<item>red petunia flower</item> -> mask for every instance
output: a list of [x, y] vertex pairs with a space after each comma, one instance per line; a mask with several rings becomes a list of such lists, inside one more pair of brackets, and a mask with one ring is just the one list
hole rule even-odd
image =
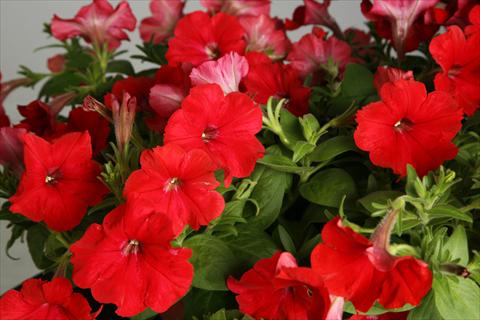
[[65, 69], [66, 59], [65, 55], [61, 54], [57, 54], [47, 59], [47, 66], [49, 70], [53, 73], [59, 73], [63, 71]]
[[165, 143], [175, 143], [187, 149], [197, 148], [205, 150], [225, 173], [225, 184], [229, 185], [233, 177], [241, 178], [249, 176], [254, 169], [256, 161], [264, 155], [264, 147], [255, 136], [262, 128], [262, 111], [246, 94], [234, 92], [225, 96], [220, 87], [214, 83], [210, 85], [204, 85], [193, 88], [183, 102], [181, 108], [172, 115], [165, 130]]
[[193, 85], [212, 84], [218, 84], [222, 89], [225, 94], [233, 92], [239, 91], [239, 85], [242, 79], [247, 75], [249, 68], [247, 59], [234, 52], [232, 52], [215, 61], [209, 61], [205, 62], [198, 67], [193, 69], [190, 74], [190, 77]]
[[270, 8], [270, 0], [200, 0], [201, 5], [206, 8], [209, 12], [216, 13], [221, 12], [229, 14], [235, 16], [245, 16], [249, 15], [256, 16], [264, 14], [269, 16]]
[[435, 77], [434, 81], [436, 90], [445, 91], [451, 93], [456, 99], [459, 105], [467, 115], [472, 115], [480, 106], [480, 57], [477, 52], [480, 52], [480, 37], [471, 37], [467, 39], [460, 28], [455, 26], [448, 27], [447, 32], [436, 37], [431, 41], [430, 50], [432, 56], [441, 67], [443, 72], [438, 73]]
[[334, 34], [338, 36], [342, 34], [341, 30], [336, 21], [329, 13], [328, 9], [332, 0], [324, 0], [321, 2], [317, 2], [314, 0], [304, 0], [304, 5], [296, 8], [293, 14], [292, 19], [286, 19], [285, 23], [287, 30], [294, 30], [304, 25], [322, 25], [327, 27], [333, 30]]
[[139, 28], [140, 36], [144, 42], [154, 41], [152, 43], [158, 44], [166, 42], [173, 34], [174, 29], [177, 22], [180, 18], [185, 4], [185, 0], [150, 0], [150, 10], [152, 13], [152, 17], [149, 17], [142, 20]]
[[291, 62], [292, 67], [298, 71], [303, 78], [310, 74], [314, 73], [323, 72], [323, 68], [330, 59], [338, 66], [341, 72], [342, 71], [351, 58], [351, 47], [345, 42], [334, 37], [331, 37], [326, 40], [313, 34], [307, 34], [300, 39], [300, 41], [293, 44], [292, 50], [286, 59]]
[[469, 36], [475, 35], [478, 36], [480, 35], [480, 5], [477, 5], [473, 7], [469, 13], [469, 20], [471, 24], [471, 25], [466, 26], [465, 31], [465, 33]]
[[214, 175], [216, 167], [205, 151], [195, 149], [188, 152], [173, 144], [168, 144], [162, 147], [157, 147], [152, 150], [147, 150], [142, 153], [140, 161], [141, 169], [137, 170], [131, 174], [126, 183], [124, 193], [128, 199], [135, 197], [147, 200], [151, 199], [154, 206], [160, 211], [165, 213], [171, 219], [174, 232], [179, 233], [188, 223], [192, 228], [197, 229], [202, 225], [206, 225], [221, 214], [224, 208], [224, 199], [215, 189], [219, 184]]
[[262, 259], [257, 262], [252, 269], [243, 274], [239, 282], [231, 277], [227, 281], [228, 288], [239, 295], [236, 298], [241, 312], [257, 319], [266, 319], [275, 320], [286, 319], [290, 320], [325, 319], [330, 305], [330, 299], [327, 291], [320, 276], [311, 269], [297, 266], [295, 258], [288, 252], [278, 252], [270, 258]]
[[203, 62], [217, 59], [231, 51], [243, 54], [245, 48], [244, 31], [235, 17], [220, 12], [211, 18], [206, 12], [197, 11], [183, 17], [178, 23], [175, 29], [174, 36], [169, 42], [169, 48], [166, 54], [166, 57], [170, 65], [175, 65], [179, 63], [190, 63], [195, 66], [199, 65]]
[[159, 131], [163, 131], [168, 119], [180, 106], [183, 99], [187, 96], [191, 86], [190, 80], [186, 72], [180, 67], [172, 67], [164, 64], [156, 73], [156, 84], [150, 89], [149, 98], [149, 102], [152, 113], [150, 117], [146, 121], [147, 125], [153, 130]]
[[383, 314], [377, 315], [362, 315], [358, 314], [354, 315], [347, 320], [407, 320], [408, 315], [410, 311], [405, 311], [403, 312], [388, 312]]
[[267, 15], [261, 15], [257, 16], [244, 16], [239, 18], [239, 21], [246, 33], [245, 35], [247, 43], [246, 51], [263, 52], [273, 60], [281, 60], [286, 56], [291, 46], [291, 44], [283, 29], [278, 27], [276, 21]]
[[385, 83], [392, 83], [396, 81], [401, 79], [408, 80], [414, 80], [414, 76], [412, 71], [405, 71], [401, 69], [393, 68], [394, 67], [379, 66], [374, 76], [374, 85], [378, 92]]
[[370, 159], [373, 164], [383, 167], [390, 168], [397, 174], [405, 177], [407, 164], [412, 165], [421, 177], [441, 165], [446, 160], [454, 159], [458, 149], [451, 141], [461, 127], [462, 111], [450, 95], [441, 91], [436, 91], [427, 95], [424, 84], [410, 80], [400, 80], [393, 83], [385, 83], [380, 91], [382, 101], [371, 103], [356, 113], [356, 118], [358, 126], [354, 134], [355, 142], [360, 149], [370, 152]]
[[5, 127], [6, 127], [10, 126], [10, 120], [8, 116], [6, 114], [3, 106], [1, 100], [0, 102], [0, 128]]
[[441, 0], [362, 0], [361, 8], [364, 15], [370, 20], [375, 22], [376, 30], [380, 36], [393, 40], [393, 44], [400, 58], [404, 56], [405, 52], [411, 51], [417, 49], [420, 42], [431, 38], [438, 29], [439, 25], [437, 22], [426, 23], [423, 16], [426, 14], [427, 10], [431, 9]]
[[271, 96], [280, 99], [284, 98], [288, 99], [286, 108], [296, 116], [301, 116], [309, 112], [309, 101], [311, 89], [304, 86], [297, 71], [289, 65], [285, 65], [281, 63], [273, 63], [262, 63], [252, 64], [249, 73], [243, 82], [248, 94], [252, 96], [255, 101], [261, 104], [265, 104]]
[[0, 299], [0, 314], [2, 320], [93, 320], [96, 316], [91, 314], [91, 309], [87, 301], [81, 294], [73, 292], [71, 282], [65, 278], [55, 278], [51, 281], [44, 281], [40, 279], [29, 279], [24, 282], [20, 291], [10, 290], [3, 295]]
[[11, 167], [16, 173], [21, 174], [24, 169], [23, 160], [24, 144], [24, 136], [27, 131], [22, 128], [0, 127], [0, 165], [7, 166]]
[[[155, 79], [141, 76], [137, 77], [130, 76], [126, 78], [116, 81], [113, 86], [111, 92], [117, 100], [122, 101], [125, 91], [131, 96], [135, 97], [139, 108], [137, 111], [148, 110], [149, 106], [149, 101], [148, 101], [150, 89], [155, 85]], [[111, 97], [106, 100], [107, 106], [111, 107]]]
[[81, 108], [75, 108], [70, 111], [67, 126], [67, 132], [81, 132], [88, 131], [91, 138], [92, 148], [93, 152], [93, 156], [99, 154], [107, 145], [107, 140], [111, 130], [108, 121], [96, 112], [86, 111]]
[[432, 273], [426, 263], [409, 256], [395, 257], [389, 254], [388, 246], [391, 230], [396, 218], [396, 212], [391, 212], [377, 230], [372, 241], [359, 234], [355, 233], [351, 228], [343, 226], [341, 220], [337, 217], [327, 223], [324, 227], [322, 233], [322, 242], [314, 248], [311, 257], [312, 268], [323, 276], [325, 285], [331, 294], [343, 297], [352, 302], [356, 309], [362, 312], [367, 312], [376, 301], [386, 308], [399, 308], [407, 303], [417, 306], [430, 289], [432, 284]]
[[32, 134], [25, 134], [24, 139], [24, 159], [25, 169], [18, 188], [16, 194], [9, 199], [12, 204], [10, 208], [12, 212], [21, 214], [36, 222], [44, 221], [48, 227], [56, 231], [62, 231], [69, 230], [78, 225], [85, 214], [88, 206], [94, 205], [100, 202], [107, 191], [103, 184], [97, 178], [101, 171], [100, 165], [91, 160], [92, 152], [89, 133], [70, 133], [61, 137], [51, 144], [43, 139]]
[[35, 100], [25, 106], [18, 106], [18, 111], [25, 119], [21, 120], [19, 124], [14, 126], [18, 128], [23, 128], [43, 138], [50, 140], [61, 135], [65, 132], [65, 124], [56, 121], [56, 115], [51, 107], [39, 100]]
[[166, 311], [188, 291], [193, 277], [193, 266], [187, 261], [191, 255], [191, 250], [182, 248], [172, 248], [170, 244], [175, 236], [171, 228], [171, 222], [164, 214], [154, 211], [151, 206], [135, 199], [129, 199], [126, 204], [116, 208], [105, 217], [103, 225], [93, 224], [89, 227], [81, 239], [73, 244], [70, 248], [72, 255], [71, 262], [73, 266], [73, 280], [76, 285], [82, 288], [90, 288], [94, 298], [101, 303], [114, 303], [117, 307], [116, 314], [126, 317], [136, 315], [148, 307], [159, 313]]
[[122, 40], [130, 39], [123, 29], [133, 31], [136, 24], [136, 19], [131, 10], [129, 4], [125, 1], [121, 1], [119, 5], [114, 9], [107, 0], [93, 0], [93, 3], [82, 7], [73, 19], [63, 19], [54, 14], [51, 24], [52, 35], [59, 40], [63, 41], [70, 38], [81, 36], [88, 42], [100, 46], [106, 43], [111, 51], [119, 47]]

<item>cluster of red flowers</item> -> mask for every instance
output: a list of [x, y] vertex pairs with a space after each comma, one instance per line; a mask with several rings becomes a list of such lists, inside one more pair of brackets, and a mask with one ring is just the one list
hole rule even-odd
[[[145, 42], [168, 45], [167, 64], [160, 67], [154, 77], [132, 76], [116, 81], [103, 104], [90, 97], [85, 98], [84, 106], [72, 109], [66, 122], [59, 121], [57, 116], [64, 106], [77, 97], [77, 93], [59, 95], [47, 104], [38, 100], [18, 109], [24, 120], [12, 127], [0, 104], [0, 164], [12, 167], [21, 177], [16, 193], [10, 198], [10, 210], [59, 232], [71, 230], [78, 226], [90, 208], [102, 202], [109, 191], [99, 178], [102, 168], [94, 159], [106, 148], [112, 121], [119, 151], [123, 152], [131, 136], [136, 114], [140, 115], [151, 130], [163, 134], [163, 145], [142, 151], [139, 169], [130, 173], [123, 189], [125, 202], [108, 213], [101, 224], [91, 224], [81, 238], [70, 246], [73, 284], [90, 290], [96, 302], [116, 304], [119, 316], [133, 316], [148, 308], [160, 313], [165, 312], [189, 291], [194, 275], [190, 249], [172, 246], [172, 242], [188, 227], [198, 230], [220, 216], [225, 208], [225, 199], [217, 189], [221, 184], [214, 173], [223, 170], [223, 185], [228, 188], [236, 178], [249, 177], [266, 150], [256, 135], [262, 130], [262, 107], [270, 98], [287, 99], [286, 107], [295, 117], [307, 114], [313, 85], [324, 85], [332, 66], [340, 79], [348, 63], [359, 61], [352, 53], [353, 45], [365, 43], [360, 30], [352, 30], [357, 42], [349, 43], [328, 11], [330, 1], [319, 2], [308, 0], [285, 22], [269, 16], [270, 0], [201, 0], [208, 12], [199, 11], [183, 15], [184, 0], [151, 0], [152, 16], [141, 21], [139, 33]], [[391, 40], [400, 58], [437, 32], [440, 26], [467, 20], [460, 12], [471, 12], [465, 29], [453, 24], [431, 41], [429, 51], [441, 69], [434, 76], [435, 91], [428, 93], [424, 84], [415, 80], [412, 71], [379, 66], [374, 81], [382, 101], [372, 102], [357, 112], [354, 139], [359, 148], [368, 152], [372, 163], [405, 177], [408, 163], [422, 176], [456, 156], [458, 149], [452, 141], [461, 128], [464, 115], [471, 115], [480, 108], [480, 6], [455, 11], [439, 5], [439, 0], [418, 1], [362, 0], [362, 11], [375, 25], [380, 36]], [[388, 252], [390, 235], [398, 215], [392, 210], [369, 240], [334, 218], [323, 227], [321, 243], [311, 252], [310, 267], [301, 267], [289, 252], [280, 252], [259, 261], [238, 280], [229, 277], [227, 286], [236, 296], [240, 311], [257, 319], [341, 319], [344, 299], [350, 301], [358, 312], [366, 312], [377, 302], [386, 309], [418, 305], [432, 286], [432, 273], [426, 263], [411, 256], [395, 257]], [[20, 291], [9, 291], [0, 300], [1, 319], [94, 319], [96, 315], [82, 296], [72, 292], [70, 281], [60, 277], [51, 281], [27, 280]], [[51, 34], [60, 41], [80, 36], [96, 48], [114, 51], [134, 28], [137, 22], [127, 2], [122, 1], [115, 9], [105, 0], [95, 0], [80, 10], [72, 20], [53, 16]], [[326, 26], [333, 31], [333, 36], [317, 27], [293, 44], [285, 32], [309, 24]], [[23, 83], [3, 83], [0, 103], [10, 91]], [[61, 70], [64, 57], [60, 56], [48, 62], [52, 70]]]

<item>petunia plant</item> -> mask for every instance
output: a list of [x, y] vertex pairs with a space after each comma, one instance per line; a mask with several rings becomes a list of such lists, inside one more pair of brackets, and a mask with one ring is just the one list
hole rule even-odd
[[[289, 17], [272, 17], [270, 0], [201, 0], [204, 11], [185, 12], [185, 0], [150, 0], [151, 16], [138, 21], [126, 0], [114, 7], [106, 0], [93, 0], [70, 19], [54, 15], [44, 29], [54, 43], [42, 49], [57, 50], [47, 62], [48, 74], [20, 66], [20, 78], [2, 82], [0, 100], [0, 174], [1, 220], [7, 221], [11, 234], [6, 253], [17, 240], [25, 243], [40, 273], [0, 296], [0, 319], [197, 319], [202, 320], [259, 319], [272, 320], [411, 319], [480, 319], [480, 69], [480, 6], [473, 1], [413, 0], [367, 0], [349, 3], [349, 10], [360, 10], [367, 20], [364, 29], [342, 29], [329, 10], [331, 0], [304, 0]], [[10, 92], [21, 87], [37, 87], [40, 96], [35, 101], [17, 101], [21, 120], [12, 124], [2, 105]], [[137, 26], [142, 42], [131, 55], [120, 48]], [[302, 27], [303, 34], [296, 38], [291, 31]]]

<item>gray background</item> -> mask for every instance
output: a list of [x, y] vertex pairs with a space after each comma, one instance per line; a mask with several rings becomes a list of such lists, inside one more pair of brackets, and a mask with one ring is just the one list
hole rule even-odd
[[[47, 37], [42, 31], [44, 22], [49, 22], [54, 13], [63, 18], [72, 18], [80, 7], [91, 2], [86, 0], [0, 0], [0, 67], [3, 81], [18, 77], [19, 65], [25, 65], [36, 72], [48, 72], [46, 65], [46, 60], [53, 55], [58, 53], [58, 49], [46, 49], [33, 53], [34, 49], [50, 44], [55, 43], [55, 39]], [[30, 258], [26, 244], [18, 242], [10, 249], [10, 254], [20, 260], [12, 260], [7, 257], [4, 249], [10, 235], [10, 231], [6, 229], [6, 223], [0, 221], [0, 294], [38, 272]], [[360, 12], [360, 1], [354, 0], [346, 0], [342, 1], [333, 1], [329, 12], [335, 17], [342, 28], [353, 26], [363, 28], [364, 19]], [[17, 123], [20, 118], [16, 109], [17, 104], [24, 105], [35, 99], [40, 85], [33, 90], [27, 89], [20, 89], [12, 93], [7, 99], [4, 104], [6, 111], [13, 123]], [[303, 2], [299, 0], [272, 0], [271, 15], [283, 18], [291, 16], [295, 8]], [[130, 0], [130, 4], [138, 22], [143, 18], [150, 15], [147, 0]], [[129, 54], [138, 53], [135, 44], [141, 43], [137, 30], [130, 34], [131, 42], [124, 42], [121, 49], [130, 49], [129, 53], [122, 57], [126, 58]], [[293, 41], [300, 39], [301, 35], [309, 31], [311, 27], [306, 27], [288, 34]], [[188, 0], [185, 12], [189, 12], [200, 9], [199, 1]], [[134, 65], [137, 71], [149, 66], [135, 61]], [[111, 1], [114, 6], [120, 1]]]

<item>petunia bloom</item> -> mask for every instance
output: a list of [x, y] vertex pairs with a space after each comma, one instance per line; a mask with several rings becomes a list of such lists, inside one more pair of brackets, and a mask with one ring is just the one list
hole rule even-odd
[[330, 299], [327, 291], [320, 276], [311, 269], [298, 266], [294, 257], [288, 252], [278, 252], [270, 258], [262, 259], [257, 262], [252, 269], [243, 274], [239, 281], [231, 277], [227, 280], [228, 289], [238, 294], [236, 298], [241, 312], [257, 319], [281, 320], [279, 319], [294, 320], [325, 319], [330, 306]]
[[110, 129], [109, 122], [96, 112], [87, 111], [82, 108], [75, 108], [70, 111], [67, 124], [67, 132], [81, 132], [88, 131], [91, 138], [92, 148], [93, 154], [94, 156], [100, 153], [104, 149], [106, 148], [107, 144], [108, 137], [110, 133]]
[[219, 184], [214, 175], [216, 167], [205, 151], [195, 149], [188, 152], [173, 144], [165, 144], [167, 145], [142, 152], [140, 161], [141, 169], [134, 171], [128, 179], [125, 186], [124, 193], [128, 199], [135, 197], [146, 200], [151, 199], [156, 209], [164, 213], [170, 218], [174, 232], [179, 233], [187, 224], [196, 230], [201, 226], [206, 225], [221, 214], [224, 208], [224, 199], [215, 189]]
[[166, 42], [173, 34], [174, 29], [178, 20], [181, 18], [183, 9], [185, 5], [185, 0], [150, 0], [150, 10], [152, 13], [152, 17], [149, 17], [142, 20], [139, 28], [140, 36], [144, 42], [152, 41], [153, 43], [158, 44]]
[[376, 28], [382, 36], [393, 39], [393, 44], [400, 58], [403, 58], [405, 52], [417, 49], [419, 42], [430, 38], [438, 29], [438, 25], [434, 25], [432, 29], [421, 21], [419, 23], [423, 26], [417, 30], [414, 29], [414, 23], [424, 15], [428, 9], [432, 8], [441, 0], [371, 0], [362, 0], [362, 13], [369, 19], [376, 22]]
[[221, 12], [229, 14], [235, 16], [244, 16], [249, 15], [256, 16], [264, 14], [269, 16], [270, 8], [270, 0], [200, 0], [201, 5], [206, 8], [209, 12], [216, 13]]
[[292, 49], [287, 58], [287, 60], [291, 62], [292, 67], [298, 71], [303, 78], [312, 73], [322, 73], [329, 60], [333, 61], [340, 71], [342, 71], [351, 58], [351, 47], [345, 42], [334, 37], [331, 37], [326, 40], [314, 34], [307, 34], [301, 38], [298, 42], [294, 43]]
[[87, 207], [99, 203], [107, 191], [105, 187], [97, 178], [101, 171], [100, 165], [91, 160], [92, 152], [89, 133], [70, 133], [63, 136], [51, 143], [32, 134], [25, 134], [24, 139], [24, 158], [25, 170], [16, 193], [9, 199], [12, 204], [10, 208], [12, 212], [21, 214], [36, 222], [44, 221], [50, 229], [57, 231], [69, 230], [78, 225], [87, 211]]
[[320, 25], [325, 26], [329, 28], [334, 32], [335, 36], [340, 37], [342, 36], [342, 32], [336, 21], [330, 14], [328, 10], [332, 0], [324, 0], [320, 2], [313, 0], [304, 0], [304, 5], [296, 8], [293, 14], [292, 20], [286, 19], [285, 25], [288, 30], [293, 30], [298, 28], [304, 25]]
[[65, 69], [66, 59], [65, 55], [61, 54], [57, 54], [47, 59], [47, 66], [49, 70], [53, 73], [59, 73], [63, 71]]
[[442, 69], [435, 77], [434, 81], [436, 89], [448, 92], [454, 95], [459, 105], [467, 115], [472, 115], [480, 106], [480, 58], [478, 54], [480, 51], [480, 37], [472, 37], [466, 38], [461, 29], [456, 26], [450, 26], [445, 33], [438, 36], [433, 39], [430, 44], [430, 51], [432, 56]]
[[378, 92], [385, 83], [394, 82], [401, 79], [408, 80], [414, 80], [413, 71], [406, 71], [396, 68], [391, 67], [379, 66], [374, 76], [374, 85]]
[[121, 1], [119, 5], [114, 9], [110, 3], [106, 0], [94, 0], [91, 4], [82, 7], [73, 19], [63, 19], [54, 14], [51, 24], [51, 30], [54, 37], [62, 41], [79, 36], [81, 36], [88, 42], [98, 46], [107, 45], [111, 51], [119, 47], [122, 40], [130, 39], [124, 30], [134, 31], [136, 23], [136, 19], [131, 10], [129, 4], [125, 1]]
[[206, 151], [225, 173], [225, 184], [229, 185], [233, 177], [246, 177], [250, 175], [254, 168], [257, 160], [264, 155], [264, 147], [255, 136], [262, 128], [262, 110], [246, 94], [234, 92], [225, 96], [220, 86], [214, 84], [198, 86], [192, 89], [189, 96], [185, 98], [180, 109], [175, 112], [170, 119], [165, 130], [165, 143], [175, 143], [187, 149], [199, 148]]
[[276, 21], [267, 15], [261, 15], [257, 16], [244, 16], [239, 18], [239, 21], [246, 33], [246, 40], [247, 44], [246, 51], [263, 52], [273, 60], [281, 60], [286, 56], [291, 46], [291, 44], [283, 29], [278, 27]]
[[6, 127], [10, 126], [10, 120], [8, 116], [6, 114], [3, 106], [1, 102], [0, 103], [0, 128], [2, 127]]
[[266, 63], [257, 63], [252, 65], [248, 74], [243, 83], [249, 95], [257, 102], [261, 104], [265, 104], [271, 96], [280, 99], [287, 99], [286, 108], [296, 116], [301, 116], [309, 112], [309, 100], [311, 92], [310, 88], [304, 86], [297, 71], [289, 65], [285, 65], [281, 63], [274, 63], [268, 62]]
[[[138, 111], [149, 111], [149, 101], [148, 101], [150, 89], [155, 85], [156, 81], [152, 78], [141, 76], [135, 77], [130, 75], [129, 77], [116, 81], [113, 86], [111, 92], [115, 97], [118, 101], [122, 101], [125, 92], [131, 96], [136, 98], [137, 106]], [[108, 107], [111, 107], [111, 97], [109, 97], [106, 102]]]
[[325, 285], [331, 294], [342, 297], [352, 302], [356, 309], [366, 313], [377, 300], [385, 308], [399, 308], [407, 303], [417, 306], [430, 289], [432, 284], [432, 273], [425, 262], [418, 260], [411, 256], [397, 257], [391, 255], [388, 251], [388, 245], [392, 229], [396, 220], [396, 212], [392, 211], [386, 217], [376, 230], [371, 241], [363, 236], [354, 232], [351, 228], [343, 226], [341, 220], [337, 217], [328, 222], [322, 230], [322, 242], [315, 247], [311, 255], [312, 268], [323, 276]]
[[471, 24], [467, 26], [466, 25], [465, 31], [467, 35], [471, 36], [473, 35], [480, 36], [480, 5], [475, 5], [471, 10], [469, 13], [469, 20]]
[[46, 281], [39, 279], [29, 279], [24, 282], [20, 291], [12, 290], [7, 291], [0, 299], [0, 313], [2, 320], [92, 320], [96, 317], [91, 314], [91, 308], [86, 300], [81, 294], [73, 292], [71, 282], [65, 278], [55, 278], [51, 281]]
[[360, 149], [370, 152], [370, 159], [374, 165], [393, 169], [394, 173], [405, 176], [407, 163], [412, 165], [420, 176], [424, 175], [440, 166], [444, 161], [452, 159], [456, 156], [458, 148], [451, 141], [461, 127], [462, 111], [451, 96], [447, 92], [437, 91], [427, 94], [424, 84], [411, 80], [399, 80], [393, 83], [385, 83], [380, 90], [381, 101], [371, 103], [357, 112], [356, 120], [358, 124], [354, 137], [356, 144]]
[[0, 165], [11, 167], [17, 174], [21, 174], [24, 170], [23, 159], [24, 146], [23, 143], [23, 138], [27, 131], [22, 128], [0, 127]]
[[69, 248], [72, 253], [71, 262], [73, 266], [73, 280], [76, 285], [82, 288], [90, 288], [94, 299], [102, 303], [112, 303], [118, 306], [116, 313], [121, 316], [128, 317], [138, 314], [148, 307], [159, 313], [166, 311], [188, 291], [193, 277], [193, 267], [188, 261], [192, 250], [181, 248], [172, 248], [170, 244], [175, 235], [171, 227], [171, 222], [164, 214], [153, 210], [151, 206], [140, 201], [129, 199], [127, 203], [113, 210], [105, 217], [102, 225], [96, 224], [91, 224], [83, 236]]
[[180, 63], [189, 63], [194, 66], [198, 66], [203, 62], [210, 60], [215, 60], [227, 53], [233, 51], [243, 55], [245, 48], [244, 31], [238, 22], [237, 18], [220, 12], [211, 18], [206, 12], [197, 11], [183, 17], [178, 23], [174, 32], [174, 36], [169, 42], [169, 46], [166, 57], [170, 65], [176, 65]]
[[226, 94], [233, 92], [239, 91], [239, 85], [241, 80], [247, 75], [249, 68], [247, 60], [245, 57], [241, 56], [234, 52], [232, 52], [215, 61], [209, 61], [205, 62], [198, 67], [192, 70], [190, 76], [193, 85], [210, 84], [218, 84]]

